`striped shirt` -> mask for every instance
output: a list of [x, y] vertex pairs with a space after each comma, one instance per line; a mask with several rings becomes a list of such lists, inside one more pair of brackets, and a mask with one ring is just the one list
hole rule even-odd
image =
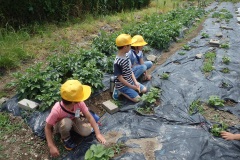
[[119, 81], [118, 76], [121, 75], [122, 75], [122, 76], [127, 82], [131, 84], [133, 83], [132, 74], [131, 63], [129, 58], [126, 54], [126, 57], [122, 57], [116, 56], [114, 63], [114, 76], [116, 76], [117, 77], [115, 81], [115, 85], [116, 89], [120, 89], [124, 87], [125, 85], [121, 82]]

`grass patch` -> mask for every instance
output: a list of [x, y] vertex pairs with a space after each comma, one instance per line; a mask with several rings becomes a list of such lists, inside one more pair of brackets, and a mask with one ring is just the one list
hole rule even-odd
[[210, 72], [215, 69], [213, 65], [214, 63], [214, 61], [216, 57], [216, 53], [214, 52], [207, 52], [204, 56], [205, 58], [202, 70], [203, 70], [204, 73], [206, 73]]
[[22, 128], [23, 122], [17, 123], [12, 123], [8, 114], [3, 112], [0, 112], [0, 129], [1, 127], [0, 134], [0, 139], [1, 139], [5, 136], [3, 135], [8, 135]]
[[10, 69], [15, 68], [20, 66], [21, 62], [25, 61], [33, 57], [33, 54], [26, 49], [25, 48], [24, 42], [30, 39], [30, 35], [25, 31], [20, 31], [16, 32], [14, 31], [8, 32], [7, 30], [3, 29], [1, 30], [0, 31], [0, 68], [6, 69]]

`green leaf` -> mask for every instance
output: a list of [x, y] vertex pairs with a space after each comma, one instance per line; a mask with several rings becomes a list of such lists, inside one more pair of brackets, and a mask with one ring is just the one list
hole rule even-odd
[[84, 156], [85, 160], [91, 160], [93, 156], [93, 152], [91, 150], [87, 150], [86, 154], [85, 152], [85, 158]]
[[97, 150], [99, 151], [95, 152], [95, 154], [96, 152], [95, 157], [101, 158], [106, 152], [106, 150]]

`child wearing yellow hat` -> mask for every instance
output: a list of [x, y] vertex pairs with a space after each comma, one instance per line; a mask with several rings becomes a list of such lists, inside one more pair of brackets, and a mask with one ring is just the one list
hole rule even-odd
[[136, 80], [131, 68], [131, 63], [129, 58], [127, 55], [131, 47], [131, 44], [135, 42], [135, 40], [132, 40], [130, 35], [126, 34], [120, 34], [116, 39], [116, 43], [118, 50], [118, 52], [114, 62], [114, 76], [116, 76], [115, 85], [113, 93], [113, 99], [117, 99], [119, 94], [120, 93], [126, 97], [127, 98], [134, 102], [138, 102], [140, 99], [139, 93], [143, 93], [147, 92], [147, 88]]
[[147, 70], [151, 68], [153, 64], [151, 61], [146, 61], [144, 62], [143, 58], [143, 54], [142, 50], [145, 45], [147, 45], [147, 44], [141, 35], [136, 35], [131, 39], [136, 42], [131, 44], [131, 48], [132, 48], [128, 53], [128, 55], [131, 61], [132, 67], [133, 72], [135, 76], [137, 79], [141, 76], [143, 76], [143, 80], [150, 80], [152, 76], [147, 74]]
[[[48, 146], [52, 157], [56, 157], [60, 155], [59, 151], [53, 141], [53, 133], [60, 133], [64, 146], [68, 151], [76, 147], [76, 145], [73, 141], [70, 135], [70, 130], [74, 130], [77, 133], [82, 136], [89, 136], [94, 128], [97, 140], [103, 143], [107, 142], [100, 132], [100, 131], [94, 118], [89, 111], [86, 105], [83, 101], [89, 98], [90, 94], [91, 94], [91, 90], [90, 86], [83, 85], [77, 80], [67, 80], [61, 87], [60, 93], [61, 91], [62, 102], [56, 102], [46, 120], [45, 131]], [[80, 119], [81, 112], [86, 118], [85, 120]]]

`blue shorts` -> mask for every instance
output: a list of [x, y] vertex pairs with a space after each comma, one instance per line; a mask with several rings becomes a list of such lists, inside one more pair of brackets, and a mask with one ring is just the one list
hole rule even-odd
[[[122, 88], [117, 90], [124, 94], [128, 95], [129, 97], [133, 99], [137, 97], [138, 96], [139, 96], [138, 92], [133, 89], [126, 86], [125, 86]], [[140, 91], [142, 91], [143, 90], [145, 86], [138, 82], [138, 83], [140, 86]]]

